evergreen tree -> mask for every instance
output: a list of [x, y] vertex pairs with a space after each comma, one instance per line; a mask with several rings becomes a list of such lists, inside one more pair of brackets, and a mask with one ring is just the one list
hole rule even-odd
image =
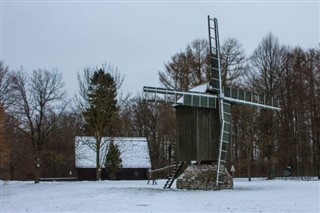
[[109, 173], [111, 180], [116, 180], [116, 174], [121, 170], [122, 166], [122, 160], [120, 156], [120, 151], [117, 145], [116, 145], [112, 140], [109, 145], [108, 153], [107, 154], [105, 163], [105, 167], [106, 169]]
[[86, 134], [93, 135], [96, 140], [94, 144], [88, 144], [96, 153], [96, 179], [99, 180], [101, 179], [101, 167], [102, 161], [100, 151], [103, 145], [102, 137], [107, 136], [113, 137], [116, 133], [116, 129], [118, 116], [118, 108], [116, 96], [117, 96], [117, 87], [116, 82], [111, 74], [103, 69], [98, 69], [100, 70], [95, 71], [90, 79], [89, 86], [87, 92], [87, 97], [88, 105], [83, 113], [85, 121], [85, 128]]

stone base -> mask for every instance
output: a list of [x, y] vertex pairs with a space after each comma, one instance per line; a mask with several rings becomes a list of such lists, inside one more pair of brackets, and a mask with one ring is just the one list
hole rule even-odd
[[222, 178], [223, 184], [219, 184], [219, 186], [216, 186], [216, 179], [217, 165], [218, 164], [215, 163], [211, 164], [193, 164], [189, 165], [186, 169], [177, 179], [176, 185], [178, 189], [184, 189], [205, 190], [228, 189], [232, 189], [233, 187], [233, 179], [232, 177], [224, 166], [222, 164], [222, 171], [224, 171], [223, 177]]

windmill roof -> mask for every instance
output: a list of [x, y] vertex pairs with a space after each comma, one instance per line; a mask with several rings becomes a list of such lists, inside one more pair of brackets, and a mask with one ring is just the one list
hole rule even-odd
[[[189, 90], [187, 91], [193, 92], [206, 93], [208, 88], [208, 83], [203, 83], [205, 84], [202, 84], [192, 88]], [[182, 104], [184, 100], [184, 96], [180, 96], [182, 97], [178, 99], [177, 102], [178, 103]]]
[[207, 91], [208, 83], [203, 83], [205, 84], [202, 84], [190, 89], [189, 91], [195, 92], [199, 92], [204, 93]]
[[[104, 169], [104, 165], [105, 158], [109, 144], [113, 140], [120, 150], [123, 168], [151, 168], [151, 163], [150, 159], [148, 146], [146, 138], [140, 137], [116, 137], [118, 138], [103, 137], [100, 150], [100, 161]], [[96, 154], [94, 146], [95, 142], [95, 138], [86, 136], [77, 136], [75, 139], [75, 168], [96, 168]]]

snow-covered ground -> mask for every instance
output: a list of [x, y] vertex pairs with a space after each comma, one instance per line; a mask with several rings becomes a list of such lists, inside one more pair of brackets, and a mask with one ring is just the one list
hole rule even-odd
[[31, 182], [7, 181], [0, 181], [1, 198], [0, 201], [0, 212], [92, 212], [199, 212], [316, 212], [320, 212], [319, 187], [320, 182], [316, 180], [311, 181], [291, 180], [275, 180], [269, 181], [257, 178], [250, 182], [245, 179], [235, 179], [234, 190], [208, 191], [195, 191], [179, 190], [174, 188], [170, 189], [162, 189], [165, 180], [158, 180], [158, 185], [147, 185], [146, 181], [118, 181], [80, 182], [42, 182], [38, 185]]

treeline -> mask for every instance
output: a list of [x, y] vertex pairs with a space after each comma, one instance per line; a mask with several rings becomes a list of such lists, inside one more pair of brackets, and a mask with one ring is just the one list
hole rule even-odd
[[[153, 168], [163, 167], [174, 161], [175, 153], [175, 110], [170, 104], [147, 102], [143, 100], [143, 94], [132, 97], [119, 95], [123, 79], [113, 66], [104, 66], [94, 69], [85, 68], [83, 74], [78, 76], [79, 92], [74, 100], [68, 100], [60, 72], [53, 70], [35, 70], [30, 74], [21, 69], [17, 71], [10, 70], [2, 61], [0, 67], [0, 165], [0, 179], [11, 179], [24, 180], [39, 177], [59, 177], [74, 176], [74, 136], [79, 135], [93, 135], [110, 134], [114, 136], [147, 137]], [[305, 50], [299, 47], [282, 46], [274, 35], [268, 34], [262, 40], [251, 56], [247, 56], [239, 41], [233, 38], [226, 40], [221, 47], [222, 85], [236, 87], [279, 98], [282, 111], [274, 112], [242, 106], [233, 106], [232, 145], [229, 164], [235, 166], [237, 176], [264, 176], [271, 178], [283, 175], [283, 170], [289, 165], [292, 169], [292, 175], [320, 175], [320, 47]], [[210, 80], [210, 64], [207, 40], [197, 39], [190, 43], [185, 50], [173, 55], [159, 74], [159, 79], [162, 85], [171, 89], [186, 90]], [[104, 82], [108, 72], [112, 76], [113, 90], [111, 103], [99, 103], [105, 92], [100, 92], [95, 82]], [[93, 126], [94, 115], [111, 104], [113, 111], [111, 122], [102, 122], [103, 129], [99, 132]], [[102, 77], [97, 77], [100, 70]], [[96, 149], [98, 144], [94, 144]]]
[[[272, 180], [275, 176], [284, 176], [284, 170], [290, 167], [291, 175], [304, 176], [317, 175], [320, 179], [320, 47], [305, 50], [299, 47], [292, 47], [281, 45], [278, 39], [273, 34], [269, 33], [261, 41], [258, 46], [250, 56], [246, 56], [242, 46], [237, 39], [232, 38], [225, 41], [221, 47], [221, 60], [222, 82], [223, 86], [239, 88], [268, 96], [278, 97], [280, 101], [281, 111], [275, 112], [268, 110], [251, 108], [250, 106], [232, 106], [232, 147], [228, 166], [234, 165], [237, 171], [236, 176], [265, 176]], [[207, 41], [198, 39], [189, 44], [185, 50], [172, 56], [170, 61], [165, 64], [165, 70], [159, 73], [161, 83], [168, 88], [182, 90], [187, 90], [195, 86], [209, 81], [210, 77], [208, 46]]]

